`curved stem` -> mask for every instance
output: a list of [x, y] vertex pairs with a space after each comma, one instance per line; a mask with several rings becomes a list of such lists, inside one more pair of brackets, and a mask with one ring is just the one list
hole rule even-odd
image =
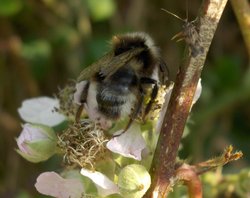
[[250, 57], [250, 5], [248, 0], [231, 0], [231, 3], [236, 16], [242, 32], [243, 38], [245, 42], [248, 53], [249, 59]]

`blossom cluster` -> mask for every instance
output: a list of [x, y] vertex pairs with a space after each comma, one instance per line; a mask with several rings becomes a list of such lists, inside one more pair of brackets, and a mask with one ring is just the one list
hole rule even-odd
[[[59, 173], [53, 172], [44, 172], [39, 175], [36, 182], [35, 187], [39, 193], [55, 197], [63, 198], [94, 197], [108, 197], [110, 194], [113, 197], [125, 197], [138, 198], [142, 197], [150, 186], [151, 180], [148, 170], [150, 166], [164, 114], [165, 113], [173, 86], [173, 83], [168, 87], [161, 87], [153, 108], [150, 114], [150, 118], [143, 122], [139, 119], [134, 121], [126, 132], [122, 133], [127, 123], [128, 118], [122, 119], [115, 123], [110, 123], [105, 120], [96, 120], [96, 116], [97, 112], [92, 112], [85, 106], [85, 111], [82, 115], [79, 122], [75, 122], [75, 117], [79, 103], [82, 87], [86, 85], [86, 82], [82, 82], [75, 85], [69, 85], [62, 89], [55, 98], [41, 97], [29, 99], [24, 101], [18, 111], [20, 116], [25, 122], [20, 136], [16, 139], [18, 148], [17, 151], [22, 157], [31, 162], [36, 163], [45, 161], [55, 155], [61, 155], [65, 170]], [[201, 92], [201, 87], [199, 82], [194, 102], [198, 99]], [[122, 134], [117, 136], [113, 134]]]

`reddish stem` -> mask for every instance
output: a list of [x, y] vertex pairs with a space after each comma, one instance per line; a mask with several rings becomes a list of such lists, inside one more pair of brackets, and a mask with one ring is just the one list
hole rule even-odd
[[188, 189], [189, 197], [192, 198], [202, 198], [202, 184], [200, 179], [198, 175], [194, 169], [193, 168], [193, 167], [187, 164], [183, 164], [182, 166], [177, 169], [176, 174], [176, 178], [177, 178], [185, 183], [183, 184], [186, 185]]

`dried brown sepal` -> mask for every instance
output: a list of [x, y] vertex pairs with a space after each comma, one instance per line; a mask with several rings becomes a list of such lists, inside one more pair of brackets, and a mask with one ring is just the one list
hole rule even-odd
[[176, 167], [175, 175], [172, 179], [171, 182], [172, 180], [171, 189], [177, 182], [182, 181], [187, 186], [189, 194], [189, 197], [194, 198], [201, 198], [202, 196], [202, 184], [198, 176], [206, 172], [224, 165], [232, 161], [234, 161], [240, 159], [243, 155], [244, 154], [240, 151], [233, 152], [233, 146], [231, 145], [227, 147], [226, 147], [222, 155], [218, 157], [200, 163], [196, 165], [189, 165], [185, 163]]
[[213, 159], [208, 160], [204, 162], [198, 163], [198, 164], [194, 166], [198, 174], [201, 174], [210, 170], [216, 168], [220, 166], [222, 166], [232, 161], [234, 161], [240, 159], [243, 155], [244, 154], [240, 151], [233, 152], [233, 146], [231, 145], [226, 148], [221, 156], [213, 158]]
[[186, 21], [183, 25], [183, 31], [175, 35], [172, 39], [177, 39], [177, 43], [178, 42], [182, 40], [186, 40], [185, 41], [188, 46], [192, 56], [195, 57], [198, 55], [203, 53], [204, 52], [204, 48], [201, 46], [201, 42], [199, 36], [199, 34], [197, 28], [195, 24], [195, 21], [190, 22]]
[[185, 41], [189, 48], [189, 50], [191, 54], [191, 56], [195, 57], [198, 55], [203, 53], [204, 52], [204, 48], [201, 45], [201, 41], [199, 37], [199, 30], [197, 29], [196, 20], [189, 22], [188, 19], [189, 18], [183, 19], [177, 15], [165, 9], [162, 9], [162, 10], [171, 15], [184, 22], [182, 26], [182, 31], [174, 35], [171, 39], [172, 40], [176, 40], [176, 42], [179, 42], [183, 40]]
[[64, 155], [64, 161], [66, 165], [71, 166], [78, 165], [78, 166], [90, 169], [94, 169], [95, 163], [104, 158], [107, 151], [105, 144], [108, 140], [108, 139], [104, 134], [103, 130], [97, 125], [92, 121], [88, 119], [84, 119], [79, 123], [74, 123], [72, 124], [58, 136], [58, 145]]
[[186, 21], [183, 25], [183, 27], [182, 31], [174, 35], [171, 39], [172, 40], [176, 40], [176, 42], [181, 42], [179, 41], [185, 40], [188, 46], [192, 56], [195, 57], [198, 55], [203, 53], [204, 52], [204, 48], [200, 45], [201, 42], [198, 35], [198, 31], [196, 30], [195, 21], [189, 22]]
[[232, 154], [233, 148], [233, 146], [231, 145], [227, 147], [224, 152], [224, 158], [225, 164], [231, 161], [237, 160], [241, 158], [243, 155], [244, 154], [240, 151], [233, 153]]

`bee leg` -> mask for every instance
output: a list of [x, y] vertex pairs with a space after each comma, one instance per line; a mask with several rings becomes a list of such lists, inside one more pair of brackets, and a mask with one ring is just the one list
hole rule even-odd
[[128, 123], [126, 127], [120, 134], [114, 135], [113, 136], [113, 137], [117, 137], [125, 133], [129, 128], [133, 122], [140, 112], [141, 109], [143, 104], [144, 99], [144, 95], [145, 95], [144, 91], [141, 86], [140, 84], [139, 87], [139, 93], [140, 93], [138, 102], [135, 109], [132, 114]]
[[153, 79], [144, 77], [142, 78], [141, 79], [141, 83], [144, 84], [153, 84], [153, 88], [151, 93], [150, 100], [145, 109], [145, 111], [143, 115], [143, 120], [145, 121], [146, 116], [147, 116], [150, 111], [152, 107], [152, 105], [157, 96], [159, 87], [158, 86], [157, 81]]
[[159, 79], [161, 83], [162, 84], [166, 84], [169, 77], [170, 72], [169, 71], [168, 67], [163, 59], [160, 59], [159, 64], [159, 68], [160, 70], [159, 75]]
[[151, 94], [150, 98], [151, 96], [151, 98], [145, 109], [145, 111], [143, 117], [143, 119], [144, 121], [146, 117], [150, 111], [152, 107], [152, 105], [157, 96], [159, 87], [158, 88], [157, 82], [156, 85], [155, 83], [152, 91]]
[[81, 103], [77, 110], [75, 118], [75, 122], [77, 122], [77, 124], [80, 120], [81, 115], [84, 108], [84, 103], [86, 103], [87, 99], [89, 85], [89, 81], [84, 88], [81, 95], [80, 101]]
[[75, 118], [75, 122], [79, 123], [81, 115], [82, 112], [84, 107], [84, 103], [83, 103], [78, 107]]

